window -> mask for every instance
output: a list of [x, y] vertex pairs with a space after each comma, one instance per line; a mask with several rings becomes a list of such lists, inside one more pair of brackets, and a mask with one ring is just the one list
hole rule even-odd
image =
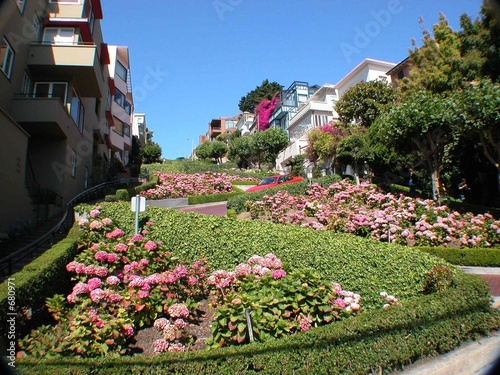
[[67, 96], [67, 83], [59, 82], [36, 82], [34, 90], [34, 97], [59, 98], [63, 104], [66, 104]]
[[26, 95], [30, 94], [31, 90], [31, 79], [25, 70], [23, 77], [21, 92]]
[[125, 101], [124, 104], [124, 109], [126, 113], [130, 115], [131, 113], [131, 104], [129, 102]]
[[84, 119], [84, 108], [82, 103], [75, 90], [73, 88], [73, 96], [71, 101], [70, 110], [71, 117], [72, 117], [76, 125], [80, 132], [81, 133], [83, 133]]
[[403, 79], [405, 76], [404, 71], [402, 70], [400, 71], [399, 71], [397, 75], [398, 79]]
[[125, 96], [121, 91], [117, 90], [116, 89], [116, 93], [114, 97], [114, 101], [120, 106], [123, 108], [124, 106], [125, 100]]
[[17, 0], [17, 5], [21, 14], [23, 14], [26, 0]]
[[121, 121], [115, 117], [114, 120], [115, 125], [113, 127], [113, 131], [121, 136], [123, 136], [123, 129], [124, 125], [122, 121]]
[[127, 137], [130, 137], [130, 126], [126, 124], [123, 124], [123, 135]]
[[11, 46], [4, 37], [0, 46], [0, 68], [3, 72], [9, 79], [11, 78], [12, 70], [14, 59], [14, 52]]
[[32, 27], [34, 38], [34, 40], [38, 41], [40, 36], [41, 28], [41, 23], [39, 18], [36, 13], [33, 17], [33, 23]]
[[115, 73], [125, 82], [127, 82], [127, 70], [121, 63], [117, 61], [115, 69]]
[[77, 157], [77, 154], [75, 150], [72, 150], [71, 159], [71, 176], [74, 177], [76, 176]]
[[73, 44], [78, 43], [79, 37], [75, 32], [75, 28], [55, 28], [49, 27], [44, 29], [43, 42], [53, 44]]

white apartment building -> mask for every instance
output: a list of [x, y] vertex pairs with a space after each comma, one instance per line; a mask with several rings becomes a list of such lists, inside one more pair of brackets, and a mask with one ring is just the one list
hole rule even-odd
[[302, 154], [307, 146], [307, 132], [317, 127], [324, 125], [328, 122], [338, 120], [338, 115], [334, 109], [335, 104], [346, 91], [358, 83], [376, 80], [391, 81], [391, 77], [385, 74], [397, 64], [378, 60], [370, 59], [365, 59], [335, 85], [329, 84], [325, 84], [311, 96], [308, 100], [301, 104], [291, 118], [287, 129], [291, 144], [283, 151], [278, 156], [276, 160], [276, 168], [281, 172], [286, 171], [286, 166], [287, 162], [297, 155]]

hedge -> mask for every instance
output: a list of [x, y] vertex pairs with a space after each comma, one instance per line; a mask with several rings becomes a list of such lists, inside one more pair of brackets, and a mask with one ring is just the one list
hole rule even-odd
[[443, 247], [420, 247], [419, 250], [441, 258], [452, 264], [462, 266], [493, 267], [500, 267], [500, 248], [480, 248], [462, 249]]
[[[46, 298], [58, 293], [68, 293], [72, 287], [70, 276], [66, 271], [65, 266], [78, 254], [77, 243], [79, 236], [78, 229], [75, 225], [70, 231], [67, 237], [56, 244], [18, 272], [9, 277], [15, 284], [15, 301], [18, 314], [16, 318], [16, 336], [19, 338], [29, 333], [30, 329], [37, 326], [49, 316], [44, 306]], [[0, 343], [1, 351], [5, 353], [3, 346], [7, 343], [6, 336], [7, 332], [8, 306], [8, 279], [0, 284], [0, 328], [3, 339]]]
[[[453, 286], [441, 292], [425, 294], [429, 286], [429, 274], [439, 266], [454, 268], [438, 258], [414, 249], [348, 235], [291, 226], [280, 226], [269, 223], [240, 221], [225, 217], [201, 215], [148, 206], [140, 216], [141, 221], [154, 221], [150, 235], [165, 242], [179, 258], [189, 261], [205, 257], [212, 269], [231, 269], [254, 254], [264, 255], [272, 251], [284, 261], [285, 267], [297, 268], [312, 267], [326, 279], [339, 282], [343, 288], [361, 294], [365, 312], [360, 315], [303, 333], [261, 344], [252, 344], [207, 351], [176, 354], [169, 353], [154, 357], [137, 356], [131, 357], [110, 356], [106, 358], [89, 360], [67, 359], [49, 360], [17, 359], [17, 369], [22, 374], [193, 374], [254, 374], [258, 373], [273, 374], [364, 374], [373, 369], [398, 369], [420, 357], [433, 355], [451, 350], [461, 342], [485, 334], [500, 327], [500, 313], [490, 307], [491, 298], [488, 285], [481, 277], [453, 269]], [[111, 218], [128, 234], [135, 232], [134, 220], [128, 202], [110, 203], [102, 202], [102, 214]], [[380, 290], [395, 295], [401, 303], [386, 309], [378, 308]], [[57, 293], [51, 289], [55, 282], [52, 277], [38, 281], [45, 284], [45, 295]], [[69, 258], [59, 262], [60, 272]], [[40, 278], [40, 273], [25, 276]], [[41, 303], [40, 298], [33, 302]]]
[[248, 374], [339, 374], [352, 375], [399, 370], [419, 358], [445, 353], [459, 345], [463, 341], [477, 338], [500, 326], [500, 312], [489, 308], [488, 288], [478, 276], [461, 274], [457, 279], [457, 287], [436, 294], [419, 297], [389, 308], [370, 311], [354, 317], [279, 340], [273, 340], [263, 344], [249, 344], [244, 346], [176, 354], [168, 353], [153, 357], [111, 357], [100, 359], [63, 359], [51, 360], [17, 359], [17, 368], [21, 374], [61, 375], [80, 374], [151, 375], [171, 373], [176, 374], [215, 374], [219, 375]]

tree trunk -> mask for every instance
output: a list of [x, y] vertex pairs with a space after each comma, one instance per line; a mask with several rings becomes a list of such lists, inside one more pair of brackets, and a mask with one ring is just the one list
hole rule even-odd
[[432, 196], [433, 200], [439, 204], [440, 204], [440, 184], [438, 170], [434, 168], [432, 171], [431, 175], [432, 189]]

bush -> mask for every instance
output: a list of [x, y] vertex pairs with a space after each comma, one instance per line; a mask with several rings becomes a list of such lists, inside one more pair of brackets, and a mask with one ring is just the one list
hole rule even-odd
[[419, 247], [418, 249], [424, 252], [434, 255], [443, 259], [452, 264], [462, 266], [494, 267], [500, 267], [500, 248], [480, 248], [462, 249], [442, 247]]

